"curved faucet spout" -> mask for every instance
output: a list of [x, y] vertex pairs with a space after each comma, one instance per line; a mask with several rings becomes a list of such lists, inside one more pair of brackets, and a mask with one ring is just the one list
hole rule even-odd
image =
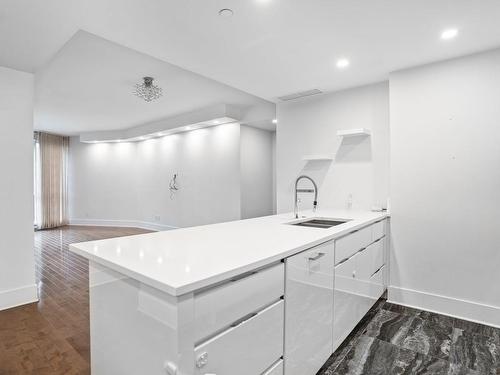
[[[294, 197], [294, 214], [295, 218], [299, 218], [298, 211], [298, 195], [297, 195], [299, 192], [304, 193], [313, 193], [314, 191], [313, 212], [316, 212], [317, 204], [318, 189], [314, 180], [310, 177], [306, 175], [302, 175], [297, 178], [295, 182]], [[298, 189], [298, 184], [301, 179], [306, 179], [310, 181], [313, 185], [315, 189]]]

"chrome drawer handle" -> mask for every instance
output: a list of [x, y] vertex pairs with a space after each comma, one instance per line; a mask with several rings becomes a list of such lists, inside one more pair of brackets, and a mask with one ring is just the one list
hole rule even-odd
[[250, 276], [252, 276], [258, 273], [257, 271], [251, 271], [244, 273], [240, 275], [234, 277], [230, 279], [231, 282], [235, 282], [241, 280]]
[[370, 277], [371, 278], [372, 277], [380, 271], [381, 271], [381, 269], [385, 266], [383, 265], [375, 271]]
[[338, 262], [335, 266], [338, 266], [344, 263], [350, 259], [350, 257], [346, 257], [348, 258], [345, 258]]
[[326, 255], [326, 254], [322, 252], [318, 252], [317, 255], [308, 257], [309, 262], [310, 261], [314, 261], [319, 259]]
[[229, 326], [232, 328], [236, 327], [245, 322], [258, 315], [259, 314], [255, 312], [253, 313], [247, 314], [247, 315], [233, 323]]

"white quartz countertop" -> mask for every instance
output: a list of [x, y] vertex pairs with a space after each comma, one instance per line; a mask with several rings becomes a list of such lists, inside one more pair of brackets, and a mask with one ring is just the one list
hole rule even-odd
[[381, 220], [389, 215], [385, 212], [325, 210], [314, 213], [302, 213], [303, 216], [342, 219], [351, 219], [347, 222], [327, 229], [296, 226], [285, 224], [297, 221], [291, 213], [223, 223], [116, 238], [72, 244], [70, 250], [92, 261], [174, 296], [182, 295], [213, 284], [282, 259], [329, 240], [340, 237], [363, 226]]

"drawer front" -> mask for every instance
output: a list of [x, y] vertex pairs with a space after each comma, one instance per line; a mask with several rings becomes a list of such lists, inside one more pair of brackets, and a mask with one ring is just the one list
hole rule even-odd
[[284, 313], [284, 302], [281, 300], [260, 312], [255, 316], [203, 343], [195, 348], [196, 369], [194, 374], [201, 375], [211, 374], [224, 375], [252, 375], [261, 374], [265, 371], [279, 358], [283, 355]]
[[248, 275], [242, 278], [236, 278], [215, 288], [207, 290], [195, 295], [194, 299], [195, 321], [195, 341], [199, 341], [226, 327], [251, 312], [257, 311], [277, 300], [284, 295], [284, 264], [280, 263], [276, 265]]
[[286, 308], [285, 331], [285, 371], [287, 375], [296, 375], [315, 374], [321, 367], [331, 354], [333, 321], [334, 249], [334, 242], [330, 241], [324, 244], [303, 252], [291, 257], [286, 260], [286, 291], [285, 302]]
[[351, 233], [335, 241], [335, 263], [337, 264], [343, 260], [350, 257], [358, 251], [363, 248], [369, 245], [372, 241], [372, 227], [370, 226], [361, 229], [357, 231]]
[[283, 375], [284, 368], [283, 367], [283, 360], [279, 360], [278, 362], [274, 364], [271, 368], [264, 372], [262, 375]]
[[385, 219], [383, 220], [373, 224], [372, 227], [372, 240], [375, 241], [385, 236], [386, 232], [386, 221]]
[[377, 300], [381, 297], [385, 290], [386, 266], [383, 266], [381, 269], [370, 278], [371, 294], [371, 296], [375, 302]]
[[384, 262], [384, 245], [385, 241], [384, 239], [380, 239], [367, 247], [363, 250], [358, 253], [357, 256], [356, 269], [357, 277], [362, 280], [369, 280], [373, 274], [383, 266]]

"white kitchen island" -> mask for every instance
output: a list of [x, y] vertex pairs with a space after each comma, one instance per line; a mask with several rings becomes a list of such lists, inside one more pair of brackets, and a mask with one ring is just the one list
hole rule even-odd
[[91, 364], [93, 375], [135, 374], [222, 375], [313, 375], [345, 338], [385, 289], [387, 269], [386, 213], [335, 210], [308, 213], [304, 216], [350, 220], [345, 223], [327, 229], [296, 226], [287, 223], [296, 222], [291, 213], [218, 224], [75, 244], [71, 245], [71, 250], [90, 260], [90, 288]]

